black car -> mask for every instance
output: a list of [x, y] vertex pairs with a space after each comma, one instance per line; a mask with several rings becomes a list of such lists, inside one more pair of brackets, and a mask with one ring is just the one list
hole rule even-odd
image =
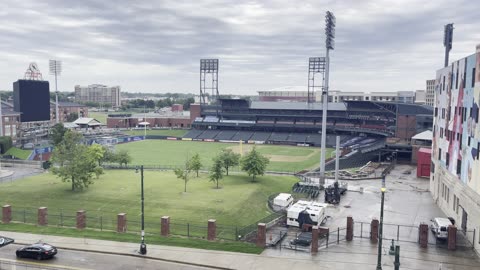
[[31, 258], [39, 260], [45, 259], [52, 258], [57, 254], [57, 250], [54, 246], [44, 243], [39, 243], [31, 245], [20, 248], [16, 251], [16, 256], [19, 258]]

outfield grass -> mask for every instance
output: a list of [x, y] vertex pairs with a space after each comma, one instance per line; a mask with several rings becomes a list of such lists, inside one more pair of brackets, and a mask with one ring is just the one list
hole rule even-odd
[[88, 117], [93, 118], [101, 122], [101, 123], [105, 124], [107, 123], [106, 119], [107, 120], [108, 113], [106, 112], [88, 112]]
[[[175, 129], [170, 130], [164, 129], [166, 130], [159, 130], [153, 129], [151, 130], [147, 129], [146, 132], [147, 136], [150, 135], [168, 136], [177, 137], [181, 137], [186, 134], [189, 130], [173, 130]], [[123, 132], [126, 134], [134, 136], [143, 136], [145, 131], [137, 129], [138, 130], [130, 130]]]
[[[206, 174], [200, 174], [200, 178], [192, 178], [188, 184], [187, 193], [183, 193], [183, 181], [176, 178], [172, 172], [145, 171], [144, 175], [145, 183], [145, 219], [152, 231], [159, 228], [160, 218], [165, 215], [171, 216], [171, 223], [185, 224], [189, 222], [195, 224], [206, 225], [208, 219], [215, 218], [219, 225], [225, 225], [241, 227], [252, 223], [270, 214], [267, 204], [268, 196], [280, 192], [288, 192], [297, 179], [289, 176], [265, 176], [259, 177], [257, 182], [252, 183], [250, 178], [245, 175], [237, 175], [225, 177], [221, 182], [221, 189], [216, 189], [213, 182], [209, 182]], [[21, 209], [25, 208], [33, 214], [27, 218], [36, 224], [36, 209], [43, 206], [48, 208], [50, 224], [56, 224], [61, 209], [66, 223], [69, 215], [72, 226], [76, 210], [85, 209], [90, 223], [99, 221], [93, 217], [103, 216], [104, 225], [115, 222], [117, 214], [122, 212], [127, 213], [127, 219], [133, 221], [140, 221], [140, 175], [131, 170], [109, 170], [84, 191], [72, 192], [69, 183], [64, 183], [53, 175], [47, 173], [7, 183], [0, 184], [0, 203], [4, 205], [8, 204], [12, 205], [14, 216], [17, 220], [22, 219]]]
[[12, 147], [3, 155], [11, 155], [16, 157], [20, 159], [26, 160], [30, 155], [32, 152], [32, 150], [25, 150], [14, 147]]
[[[207, 142], [185, 141], [149, 140], [117, 145], [115, 149], [123, 149], [128, 151], [132, 157], [132, 164], [136, 165], [163, 166], [180, 166], [184, 164], [187, 157], [190, 157], [196, 153], [200, 154], [202, 162], [207, 169], [212, 165], [212, 158], [216, 156], [223, 149], [230, 148], [239, 154], [241, 148], [244, 153], [250, 150], [253, 146], [248, 144], [238, 145], [240, 144]], [[271, 171], [288, 172], [296, 172], [306, 169], [310, 169], [318, 166], [320, 157], [320, 149], [311, 147], [303, 147], [276, 145], [257, 145], [257, 150], [261, 153], [267, 156], [270, 160], [267, 170]], [[327, 149], [327, 159], [331, 154], [334, 149]]]

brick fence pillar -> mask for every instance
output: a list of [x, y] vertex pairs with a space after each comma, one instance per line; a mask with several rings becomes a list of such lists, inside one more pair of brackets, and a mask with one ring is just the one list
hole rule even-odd
[[12, 219], [11, 216], [11, 205], [4, 205], [2, 208], [2, 223], [6, 224], [10, 223]]
[[346, 238], [347, 241], [352, 241], [353, 239], [353, 234], [354, 224], [353, 217], [351, 216], [347, 216], [346, 236]]
[[117, 216], [117, 232], [120, 233], [125, 233], [127, 230], [127, 218], [126, 213], [119, 213]]
[[318, 227], [318, 231], [319, 237], [328, 237], [329, 233], [329, 228], [327, 227]]
[[319, 230], [318, 226], [313, 226], [312, 229], [312, 234], [311, 251], [312, 253], [316, 253], [318, 252], [319, 244]]
[[257, 231], [256, 246], [259, 247], [264, 248], [266, 245], [266, 224], [264, 223], [258, 223]]
[[209, 219], [208, 222], [208, 229], [207, 240], [212, 241], [214, 241], [216, 238], [216, 220], [214, 219]]
[[424, 223], [421, 223], [419, 226], [419, 241], [420, 247], [425, 248], [427, 248], [428, 244], [429, 228], [428, 224]]
[[456, 239], [457, 229], [454, 225], [450, 225], [448, 228], [448, 250], [455, 250], [456, 248]]
[[170, 233], [170, 217], [168, 216], [163, 216], [161, 219], [161, 236], [163, 236], [168, 237]]
[[38, 208], [38, 225], [43, 226], [49, 225], [48, 224], [48, 211], [47, 207], [42, 207]]
[[76, 213], [76, 228], [79, 229], [85, 229], [86, 225], [86, 211], [84, 210], [78, 210]]
[[378, 219], [373, 219], [371, 222], [371, 224], [370, 239], [372, 243], [377, 243], [378, 241], [379, 226], [379, 222]]

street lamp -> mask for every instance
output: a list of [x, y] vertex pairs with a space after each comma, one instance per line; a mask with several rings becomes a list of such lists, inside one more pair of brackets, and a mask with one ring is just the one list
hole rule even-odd
[[383, 224], [384, 204], [384, 197], [386, 189], [385, 186], [385, 177], [384, 175], [382, 179], [381, 196], [381, 205], [380, 216], [379, 233], [378, 238], [379, 236], [378, 249], [378, 257], [376, 270], [382, 270], [381, 261], [382, 244], [383, 232]]
[[[146, 255], [147, 252], [147, 248], [144, 239], [145, 234], [144, 229], [144, 176], [143, 171], [144, 173], [143, 165], [140, 166], [141, 180], [141, 237], [140, 252], [138, 252], [142, 255]], [[136, 172], [137, 174], [139, 169], [137, 166], [136, 168]]]

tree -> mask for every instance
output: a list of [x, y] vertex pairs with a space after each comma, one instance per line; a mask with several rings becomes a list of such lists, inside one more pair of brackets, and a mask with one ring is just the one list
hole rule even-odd
[[174, 171], [174, 172], [177, 177], [178, 178], [184, 181], [184, 192], [187, 192], [187, 182], [189, 181], [189, 177], [191, 172], [191, 166], [190, 166], [188, 158], [187, 157], [184, 168], [176, 168]]
[[229, 168], [233, 166], [238, 166], [240, 162], [240, 158], [241, 158], [240, 154], [235, 153], [230, 149], [224, 149], [220, 155], [221, 159], [223, 163], [223, 167], [225, 168], [227, 177], [229, 174]]
[[196, 177], [200, 176], [199, 175], [199, 170], [201, 169], [202, 165], [200, 157], [198, 153], [196, 153], [189, 161], [188, 163], [190, 167], [190, 169], [196, 172]]
[[102, 161], [106, 152], [106, 148], [99, 144], [94, 144], [89, 147], [88, 147], [87, 151], [90, 157], [91, 156], [98, 164], [98, 166], [101, 166]]
[[219, 186], [219, 182], [223, 177], [224, 169], [224, 165], [222, 161], [222, 157], [219, 155], [213, 159], [214, 162], [211, 168], [209, 178], [211, 182], [215, 182], [216, 183], [216, 187], [218, 190]]
[[251, 151], [241, 160], [241, 169], [245, 171], [246, 171], [249, 176], [252, 176], [252, 181], [255, 181], [256, 176], [259, 175], [263, 175], [269, 162], [269, 159], [260, 154], [256, 149], [256, 147], [253, 147]]
[[68, 122], [73, 122], [79, 118], [77, 117], [79, 117], [77, 112], [73, 112], [69, 114], [68, 113], [66, 120]]
[[52, 127], [50, 137], [52, 141], [54, 146], [56, 146], [60, 144], [65, 134], [68, 129], [64, 127], [65, 126], [61, 123], [57, 123], [59, 124], [56, 124]]
[[109, 148], [105, 146], [102, 146], [103, 150], [104, 148], [104, 153], [103, 157], [99, 162], [100, 165], [104, 163], [104, 162], [108, 162], [113, 163], [117, 162], [117, 157], [115, 153]]
[[120, 150], [116, 153], [115, 154], [115, 159], [119, 164], [121, 167], [124, 163], [126, 167], [132, 160], [132, 159], [127, 150]]
[[87, 146], [80, 143], [82, 138], [81, 134], [68, 130], [65, 133], [64, 138], [54, 149], [52, 157], [52, 161], [57, 165], [52, 168], [53, 175], [54, 174], [61, 178], [63, 182], [71, 182], [73, 191], [80, 189], [86, 188], [93, 183], [93, 176], [95, 175], [98, 177], [103, 171], [99, 167], [96, 159], [90, 154]]

